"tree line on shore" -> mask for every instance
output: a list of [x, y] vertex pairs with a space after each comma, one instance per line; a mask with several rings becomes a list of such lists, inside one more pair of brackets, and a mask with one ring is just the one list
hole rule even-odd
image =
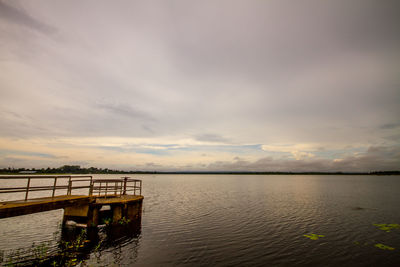
[[107, 168], [97, 168], [95, 167], [83, 168], [78, 165], [66, 165], [56, 168], [15, 168], [11, 167], [0, 169], [0, 174], [226, 174], [269, 175], [295, 175], [304, 174], [317, 175], [400, 175], [400, 171], [383, 171], [361, 172], [275, 172], [271, 171], [267, 172], [238, 171], [233, 172], [231, 171], [140, 171], [136, 170], [132, 171], [115, 170]]
[[11, 167], [0, 169], [0, 174], [28, 174], [26, 173], [33, 174], [110, 174], [133, 173], [142, 173], [139, 171], [130, 171], [114, 170], [106, 168], [95, 168], [97, 167], [82, 168], [78, 165], [66, 165], [56, 168], [49, 168], [51, 167], [43, 168], [13, 168]]

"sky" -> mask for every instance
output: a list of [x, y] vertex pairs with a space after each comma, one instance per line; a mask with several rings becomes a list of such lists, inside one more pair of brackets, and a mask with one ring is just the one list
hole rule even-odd
[[44, 168], [71, 165], [129, 170], [189, 171], [376, 171], [400, 169], [400, 6], [398, 0], [314, 0], [287, 1], [283, 0], [153, 1], [96, 1], [38, 0], [34, 1], [0, 0], [0, 167]]

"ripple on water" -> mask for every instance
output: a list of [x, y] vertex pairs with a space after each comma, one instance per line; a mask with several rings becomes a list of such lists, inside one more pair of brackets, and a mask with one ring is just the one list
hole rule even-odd
[[[377, 180], [372, 176], [283, 176], [197, 175], [161, 176], [143, 176], [145, 198], [141, 232], [139, 236], [118, 239], [102, 252], [101, 260], [111, 265], [116, 262], [124, 266], [134, 265], [145, 266], [278, 266], [399, 266], [400, 254], [375, 248], [374, 244], [380, 243], [400, 249], [399, 230], [387, 233], [376, 228], [373, 223], [400, 223], [400, 216], [397, 210], [400, 199], [396, 189], [400, 186], [398, 177], [381, 177]], [[63, 214], [43, 213], [43, 217], [29, 217], [21, 223], [28, 230], [22, 234], [19, 227], [8, 226], [0, 220], [0, 237], [16, 248], [20, 242], [30, 245], [32, 240], [38, 241], [52, 239], [52, 226], [56, 230]], [[310, 240], [302, 235], [314, 233], [326, 236], [317, 240]], [[373, 209], [354, 209], [350, 207], [373, 207]], [[96, 263], [94, 254], [88, 263]], [[7, 221], [12, 225], [18, 222]]]

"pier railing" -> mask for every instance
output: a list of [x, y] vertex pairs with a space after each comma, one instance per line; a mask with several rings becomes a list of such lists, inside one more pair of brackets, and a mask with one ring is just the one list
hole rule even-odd
[[106, 197], [109, 196], [115, 196], [126, 195], [130, 192], [134, 193], [130, 195], [141, 195], [142, 180], [133, 179], [128, 177], [123, 177], [120, 179], [97, 179], [93, 180], [92, 186], [90, 195], [102, 195]]
[[[26, 202], [29, 198], [29, 192], [48, 191], [49, 195], [44, 195], [41, 197], [49, 197], [50, 193], [52, 198], [56, 197], [56, 193], [65, 190], [65, 195], [72, 195], [73, 191], [79, 190], [88, 189], [87, 196], [119, 196], [128, 194], [133, 195], [141, 195], [142, 180], [139, 180], [125, 177], [114, 179], [95, 179], [91, 176], [44, 176], [35, 175], [33, 176], [0, 176], [0, 180], [26, 180], [25, 186], [4, 187], [0, 187], [0, 194], [20, 193], [24, 193], [25, 197], [24, 199]], [[53, 184], [51, 185], [32, 185], [32, 181], [37, 180], [46, 180]], [[59, 183], [63, 180], [62, 184]], [[82, 195], [81, 191], [79, 195]]]

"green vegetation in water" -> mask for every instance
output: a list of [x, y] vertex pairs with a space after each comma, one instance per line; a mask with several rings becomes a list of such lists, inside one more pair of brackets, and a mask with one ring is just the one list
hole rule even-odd
[[107, 226], [111, 224], [112, 220], [112, 218], [103, 218], [103, 224], [107, 225]]
[[121, 219], [116, 222], [115, 221], [114, 223], [112, 218], [103, 218], [103, 224], [107, 226], [109, 226], [113, 224], [125, 225], [129, 225], [127, 224], [131, 223], [131, 220], [125, 217], [122, 217]]
[[400, 224], [372, 224], [377, 227], [381, 230], [384, 231], [389, 232], [393, 229], [400, 229]]
[[[123, 217], [115, 223], [111, 223], [112, 219], [108, 219], [109, 226], [99, 229], [62, 228], [62, 224], [59, 225], [60, 229], [53, 233], [53, 240], [37, 243], [33, 243], [31, 247], [6, 250], [0, 250], [0, 266], [12, 266], [16, 267], [29, 266], [45, 267], [50, 266], [71, 266], [121, 266], [118, 259], [114, 259], [113, 263], [110, 262], [107, 255], [103, 255], [102, 251], [111, 245], [114, 246], [120, 242], [121, 237], [138, 238], [140, 235], [140, 221], [132, 221], [125, 217]], [[108, 264], [102, 264], [103, 261]], [[60, 230], [62, 231], [60, 237]]]
[[395, 250], [395, 248], [379, 243], [377, 244], [374, 245], [374, 246], [380, 249], [385, 250]]
[[307, 235], [302, 235], [312, 240], [317, 240], [321, 237], [326, 237], [323, 235], [314, 234], [311, 234]]
[[24, 266], [24, 264], [19, 262], [30, 262], [34, 266], [41, 266], [45, 262], [49, 248], [50, 242], [46, 242], [36, 245], [35, 241], [30, 248], [23, 249], [19, 249], [11, 251], [5, 256], [4, 250], [0, 252], [0, 266]]
[[75, 266], [84, 262], [78, 258], [80, 258], [80, 253], [84, 248], [86, 243], [91, 242], [86, 239], [86, 230], [83, 229], [76, 239], [69, 241], [59, 241], [58, 252], [49, 252], [52, 241], [44, 242], [39, 244], [33, 243], [30, 248], [13, 250], [8, 252], [6, 257], [4, 251], [0, 251], [0, 266], [71, 266]]
[[128, 225], [131, 221], [131, 220], [125, 217], [121, 217], [123, 218], [121, 219], [117, 222], [121, 225]]

